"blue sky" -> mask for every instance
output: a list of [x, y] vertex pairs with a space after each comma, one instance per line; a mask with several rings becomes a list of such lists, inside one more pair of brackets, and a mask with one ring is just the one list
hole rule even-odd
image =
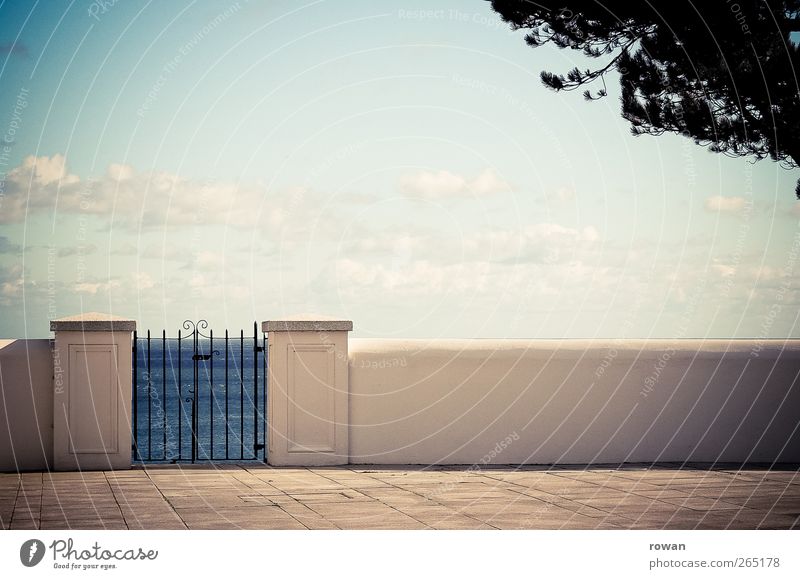
[[0, 323], [4, 337], [46, 336], [48, 318], [96, 310], [135, 317], [143, 328], [175, 330], [183, 319], [206, 318], [216, 328], [237, 328], [291, 313], [314, 312], [354, 319], [356, 335], [386, 337], [797, 337], [800, 209], [792, 194], [799, 171], [712, 154], [679, 136], [633, 138], [619, 114], [618, 90], [609, 78], [609, 98], [586, 104], [578, 93], [554, 94], [540, 85], [540, 70], [564, 71], [584, 61], [579, 55], [546, 47], [533, 50], [492, 13], [487, 2], [119, 2], [71, 2], [0, 2], [0, 154]]

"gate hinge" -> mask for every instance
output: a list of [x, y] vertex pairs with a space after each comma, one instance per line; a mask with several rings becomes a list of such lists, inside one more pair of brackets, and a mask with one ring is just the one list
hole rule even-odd
[[192, 356], [192, 360], [195, 361], [206, 361], [210, 359], [212, 355], [208, 354], [196, 354]]
[[265, 445], [263, 444], [254, 444], [254, 450], [256, 451], [261, 450], [265, 448]]
[[262, 352], [264, 351], [264, 347], [262, 346], [255, 346], [254, 351], [257, 352]]

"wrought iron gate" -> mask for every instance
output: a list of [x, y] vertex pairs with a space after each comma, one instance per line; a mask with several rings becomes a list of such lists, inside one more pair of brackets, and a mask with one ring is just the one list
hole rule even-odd
[[137, 462], [159, 462], [241, 460], [266, 460], [266, 335], [259, 332], [256, 322], [253, 326], [253, 335], [246, 337], [244, 330], [231, 337], [226, 329], [224, 336], [215, 336], [204, 319], [196, 323], [187, 320], [183, 324], [184, 336], [179, 329], [177, 338], [168, 338], [165, 331], [153, 338], [150, 332], [141, 337], [134, 331], [133, 348], [133, 399], [132, 404], [133, 460]]

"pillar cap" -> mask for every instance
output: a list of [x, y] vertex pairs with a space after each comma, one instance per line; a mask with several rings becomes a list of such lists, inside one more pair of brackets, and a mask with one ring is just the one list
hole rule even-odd
[[65, 317], [50, 321], [50, 330], [55, 332], [62, 331], [107, 331], [105, 332], [117, 331], [121, 332], [128, 331], [134, 331], [136, 328], [136, 321], [132, 319], [96, 312], [87, 312], [81, 314]]
[[353, 321], [314, 314], [300, 314], [284, 317], [274, 320], [270, 320], [262, 322], [262, 331], [266, 333], [280, 331], [315, 331], [319, 332], [330, 331], [352, 331], [353, 327]]

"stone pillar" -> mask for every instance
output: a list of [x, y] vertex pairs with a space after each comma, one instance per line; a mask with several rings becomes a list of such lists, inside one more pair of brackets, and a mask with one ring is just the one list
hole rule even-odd
[[132, 383], [132, 351], [131, 332], [137, 327], [134, 320], [96, 313], [88, 313], [51, 321], [50, 328], [56, 334], [53, 354], [54, 376], [53, 439], [54, 443], [53, 464], [55, 470], [109, 470], [130, 468], [132, 452], [131, 413]]
[[268, 333], [268, 376], [267, 397], [268, 433], [267, 456], [269, 465], [282, 466], [317, 466], [347, 464], [349, 460], [349, 417], [348, 333], [353, 327], [352, 321], [322, 318], [316, 315], [291, 318], [263, 322], [262, 330]]

